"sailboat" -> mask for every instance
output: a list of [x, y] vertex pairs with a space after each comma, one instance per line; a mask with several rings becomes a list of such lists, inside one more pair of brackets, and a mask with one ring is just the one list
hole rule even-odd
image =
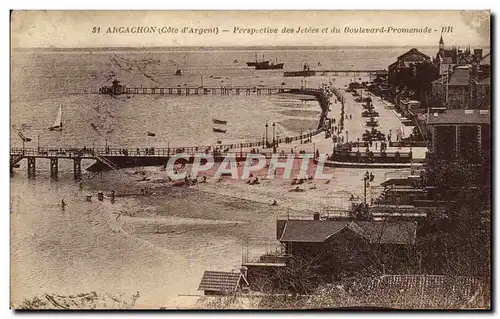
[[50, 132], [51, 131], [56, 131], [54, 130], [61, 131], [62, 131], [63, 126], [62, 119], [62, 105], [60, 105], [59, 110], [57, 116], [53, 125], [49, 127]]

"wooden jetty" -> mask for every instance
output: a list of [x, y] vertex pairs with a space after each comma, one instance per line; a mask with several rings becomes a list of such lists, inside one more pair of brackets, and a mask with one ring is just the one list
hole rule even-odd
[[292, 89], [283, 86], [275, 87], [271, 87], [255, 86], [251, 87], [245, 86], [225, 86], [215, 87], [217, 86], [207, 87], [203, 86], [195, 87], [180, 86], [174, 87], [127, 87], [123, 85], [118, 86], [104, 86], [99, 88], [97, 92], [99, 94], [105, 94], [118, 95], [122, 94], [131, 95], [143, 95], [147, 94], [160, 95], [177, 95], [181, 96], [198, 95], [269, 95], [281, 93], [286, 90]]
[[348, 76], [369, 75], [386, 74], [388, 70], [373, 70], [363, 69], [353, 70], [345, 69], [331, 70], [325, 69], [321, 70], [311, 70], [307, 70], [289, 71], [284, 72], [284, 77], [303, 77], [320, 75], [323, 76], [327, 76], [331, 75], [336, 76], [343, 75]]
[[[165, 165], [170, 158], [176, 155], [182, 154], [180, 161], [193, 162], [196, 157], [205, 157], [209, 155], [214, 157], [215, 162], [221, 161], [227, 156], [234, 156], [237, 161], [245, 161], [248, 154], [256, 154], [248, 151], [243, 152], [243, 148], [261, 148], [260, 154], [268, 158], [272, 157], [271, 144], [263, 140], [258, 142], [236, 143], [226, 145], [208, 146], [201, 146], [166, 148], [112, 148], [108, 147], [102, 148], [74, 148], [10, 148], [10, 169], [12, 173], [15, 166], [23, 159], [27, 158], [27, 165], [28, 177], [33, 178], [36, 174], [36, 159], [48, 159], [50, 163], [50, 174], [52, 178], [58, 178], [58, 160], [73, 160], [74, 179], [81, 179], [82, 173], [81, 162], [84, 158], [97, 161], [86, 170], [95, 172], [142, 166], [156, 166]], [[297, 136], [280, 138], [276, 139], [277, 144], [306, 140], [322, 132], [322, 130], [316, 130]]]

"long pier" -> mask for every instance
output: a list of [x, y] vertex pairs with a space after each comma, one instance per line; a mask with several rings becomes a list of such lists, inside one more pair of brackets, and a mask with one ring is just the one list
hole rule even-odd
[[278, 94], [284, 91], [292, 89], [292, 88], [282, 86], [276, 87], [267, 87], [257, 86], [253, 87], [243, 86], [225, 86], [215, 87], [217, 86], [207, 87], [202, 86], [196, 87], [189, 87], [185, 86], [171, 87], [123, 87], [117, 90], [111, 86], [103, 86], [98, 89], [97, 94], [111, 94], [118, 95], [120, 94], [135, 95], [151, 94], [156, 95], [185, 95], [183, 96], [195, 95], [258, 95], [256, 96]]
[[320, 69], [318, 70], [309, 70], [287, 71], [284, 72], [284, 77], [288, 77], [317, 76], [315, 75], [327, 76], [331, 75], [336, 76], [343, 75], [347, 76], [368, 75], [372, 75], [384, 73], [387, 73], [387, 70], [359, 69], [355, 70], [343, 69]]

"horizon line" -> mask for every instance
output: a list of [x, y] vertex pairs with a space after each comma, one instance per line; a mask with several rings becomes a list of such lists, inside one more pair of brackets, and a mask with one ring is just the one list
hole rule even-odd
[[[99, 50], [103, 51], [120, 50], [142, 50], [146, 49], [161, 50], [199, 49], [204, 50], [208, 49], [217, 50], [235, 50], [252, 49], [256, 50], [273, 49], [327, 49], [350, 48], [407, 48], [411, 47], [432, 48], [437, 48], [437, 45], [416, 45], [411, 45], [339, 45], [314, 46], [308, 45], [278, 45], [274, 46], [270, 45], [254, 46], [215, 46], [211, 45], [207, 46], [200, 45], [184, 46], [113, 46], [107, 47], [103, 46], [93, 47], [18, 47], [11, 47], [11, 50], [16, 51], [49, 51], [90, 50]], [[455, 45], [458, 47], [466, 47], [491, 48], [491, 45], [466, 44], [462, 45]]]

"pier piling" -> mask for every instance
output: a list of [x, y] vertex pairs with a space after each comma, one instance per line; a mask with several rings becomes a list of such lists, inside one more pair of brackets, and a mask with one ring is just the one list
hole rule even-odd
[[58, 175], [58, 158], [56, 157], [51, 157], [50, 160], [50, 172], [51, 178], [57, 179]]
[[81, 170], [81, 158], [75, 158], [73, 159], [73, 163], [74, 179], [76, 180], [80, 180], [81, 178], [82, 173]]
[[28, 173], [28, 177], [31, 178], [35, 177], [36, 173], [36, 161], [35, 157], [27, 157], [28, 165], [27, 164]]

